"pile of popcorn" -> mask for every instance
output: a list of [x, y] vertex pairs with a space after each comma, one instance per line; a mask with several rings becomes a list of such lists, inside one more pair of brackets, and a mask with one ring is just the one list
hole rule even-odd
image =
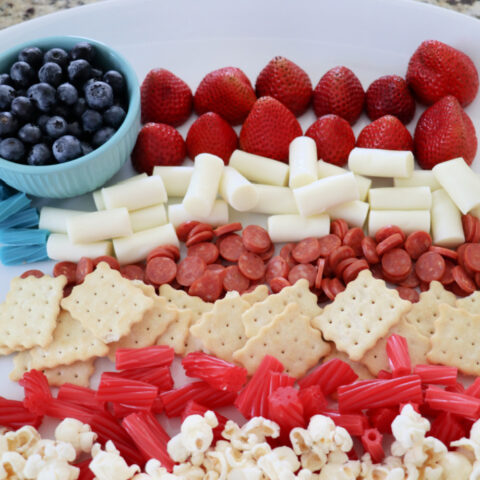
[[186, 417], [179, 433], [168, 442], [168, 452], [176, 464], [172, 473], [168, 473], [156, 459], [147, 461], [144, 474], [137, 465], [128, 466], [111, 441], [106, 443], [104, 450], [96, 441], [96, 435], [89, 426], [73, 419], [66, 419], [56, 427], [55, 440], [42, 439], [34, 427], [24, 427], [14, 432], [5, 432], [0, 435], [0, 479], [76, 480], [81, 470], [71, 464], [89, 452], [92, 458], [89, 467], [97, 480], [171, 480], [175, 479], [196, 480], [291, 480], [361, 480], [480, 480], [480, 420], [473, 425], [469, 438], [464, 438], [452, 443], [457, 451], [449, 451], [443, 443], [432, 437], [425, 437], [431, 424], [407, 404], [392, 423], [393, 442], [390, 455], [380, 464], [374, 464], [367, 453], [359, 460], [350, 460], [347, 454], [353, 446], [352, 438], [344, 428], [337, 427], [330, 418], [320, 415], [312, 417], [307, 429], [295, 428], [290, 433], [292, 448], [285, 446], [271, 448], [266, 439], [279, 437], [280, 432], [277, 424], [261, 417], [253, 418], [241, 427], [232, 421], [228, 421], [222, 435], [225, 440], [219, 440], [213, 447], [213, 429], [219, 424], [213, 412]]

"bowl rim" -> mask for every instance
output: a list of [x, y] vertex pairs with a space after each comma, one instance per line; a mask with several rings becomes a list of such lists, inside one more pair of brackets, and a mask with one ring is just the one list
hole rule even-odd
[[140, 108], [140, 87], [136, 72], [128, 60], [114, 48], [100, 41], [86, 37], [74, 35], [58, 35], [52, 36], [42, 37], [21, 43], [6, 50], [0, 54], [0, 58], [14, 54], [29, 46], [38, 46], [44, 48], [48, 45], [52, 44], [51, 48], [55, 47], [54, 42], [66, 38], [76, 42], [76, 43], [84, 41], [102, 49], [107, 53], [113, 55], [122, 63], [123, 73], [131, 84], [131, 94], [129, 99], [127, 115], [119, 128], [109, 140], [89, 153], [78, 158], [62, 163], [40, 166], [30, 165], [13, 162], [0, 157], [0, 168], [21, 174], [27, 174], [34, 175], [52, 173], [63, 172], [75, 166], [79, 166], [104, 153], [114, 143], [128, 131], [135, 122]]

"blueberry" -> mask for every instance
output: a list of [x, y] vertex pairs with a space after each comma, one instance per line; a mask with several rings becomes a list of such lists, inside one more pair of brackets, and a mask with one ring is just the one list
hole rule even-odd
[[77, 59], [79, 60], [74, 60], [69, 63], [67, 68], [69, 81], [74, 84], [81, 85], [89, 79], [91, 75], [91, 67], [88, 61], [81, 59]]
[[6, 85], [13, 86], [14, 83], [13, 82], [9, 74], [5, 73], [1, 73], [3, 74], [0, 74], [0, 85]]
[[97, 110], [101, 110], [106, 109], [113, 105], [113, 92], [112, 87], [108, 84], [104, 82], [100, 81], [94, 81], [85, 88], [85, 98], [87, 103], [89, 107]]
[[123, 75], [119, 72], [115, 70], [109, 70], [103, 75], [103, 80], [111, 86], [115, 94], [122, 94], [125, 89], [125, 81]]
[[46, 83], [38, 83], [33, 85], [28, 89], [27, 94], [39, 110], [43, 112], [47, 112], [51, 110], [54, 105], [56, 101], [56, 92], [54, 88], [50, 85]]
[[19, 128], [18, 135], [19, 139], [26, 143], [34, 144], [39, 142], [42, 136], [42, 132], [39, 126], [28, 123]]
[[12, 101], [11, 108], [11, 112], [22, 121], [28, 121], [32, 119], [35, 113], [35, 107], [32, 101], [28, 98], [24, 96], [18, 96]]
[[40, 115], [37, 119], [37, 123], [41, 130], [45, 133], [46, 131], [46, 125], [50, 117], [50, 116], [43, 114], [44, 115]]
[[21, 161], [25, 153], [25, 149], [24, 145], [20, 140], [16, 138], [11, 137], [5, 139], [0, 142], [0, 157], [12, 161], [17, 162]]
[[56, 140], [53, 144], [52, 148], [53, 154], [56, 160], [60, 163], [74, 159], [79, 157], [82, 155], [82, 151], [80, 141], [76, 137], [69, 135], [64, 135]]
[[44, 143], [38, 143], [33, 146], [28, 155], [27, 160], [27, 164], [31, 165], [40, 166], [46, 165], [52, 162], [52, 155], [50, 147]]
[[89, 61], [90, 62], [93, 60], [95, 52], [94, 46], [87, 42], [79, 42], [70, 50], [70, 55], [73, 60], [82, 59]]
[[9, 112], [0, 112], [0, 136], [6, 136], [14, 134], [17, 130], [18, 124], [16, 117]]
[[43, 59], [44, 63], [49, 62], [53, 62], [58, 64], [64, 69], [66, 68], [69, 58], [68, 53], [64, 50], [60, 48], [52, 48], [45, 53]]
[[51, 62], [47, 62], [39, 69], [38, 73], [38, 77], [40, 82], [44, 82], [56, 87], [62, 82], [63, 76], [62, 68], [57, 63]]
[[14, 99], [16, 94], [14, 88], [8, 85], [0, 85], [0, 110], [7, 110], [9, 109], [13, 99]]
[[67, 133], [76, 137], [79, 138], [83, 135], [83, 131], [79, 121], [74, 121], [67, 124]]
[[106, 142], [114, 135], [115, 131], [112, 127], [104, 127], [100, 129], [93, 135], [92, 142], [92, 143], [94, 147], [98, 147]]
[[35, 80], [36, 75], [34, 70], [28, 63], [21, 61], [17, 61], [11, 66], [10, 71], [10, 76], [17, 85], [21, 87], [27, 87], [31, 85]]
[[95, 68], [92, 68], [91, 71], [91, 78], [95, 80], [100, 80], [102, 79], [103, 71], [99, 69]]
[[57, 99], [61, 102], [67, 105], [72, 105], [76, 103], [78, 99], [78, 92], [76, 88], [70, 83], [67, 82], [60, 85], [57, 89]]
[[56, 104], [51, 111], [51, 115], [55, 115], [60, 116], [66, 119], [71, 117], [71, 110], [68, 106], [60, 104]]
[[72, 111], [73, 115], [77, 118], [80, 118], [81, 116], [85, 111], [87, 107], [86, 108], [86, 103], [85, 99], [81, 97], [77, 101], [74, 105], [73, 104]]
[[66, 134], [67, 130], [67, 123], [63, 117], [57, 116], [53, 116], [47, 121], [45, 130], [47, 134], [52, 138], [58, 138]]
[[84, 142], [81, 142], [82, 155], [86, 155], [92, 152], [94, 149], [89, 143], [82, 141]]
[[98, 111], [90, 109], [88, 109], [82, 114], [81, 118], [84, 131], [90, 133], [97, 131], [98, 129], [102, 127], [103, 123], [102, 115]]
[[38, 69], [42, 65], [43, 59], [43, 52], [37, 47], [27, 47], [20, 52], [18, 56], [18, 60], [30, 64], [33, 68]]
[[116, 129], [120, 126], [125, 118], [126, 113], [122, 107], [114, 105], [106, 110], [103, 114], [103, 119], [106, 125], [108, 125]]

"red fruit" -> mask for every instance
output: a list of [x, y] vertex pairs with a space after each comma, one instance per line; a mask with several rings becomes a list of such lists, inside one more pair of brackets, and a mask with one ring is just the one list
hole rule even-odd
[[191, 114], [193, 97], [190, 87], [181, 79], [166, 69], [153, 69], [146, 76], [141, 86], [141, 109], [142, 123], [152, 122], [169, 124], [176, 127], [184, 123]]
[[318, 158], [335, 165], [342, 166], [346, 164], [350, 152], [355, 146], [355, 137], [352, 129], [349, 123], [338, 115], [330, 114], [317, 119], [308, 129], [305, 134], [315, 140], [317, 148]]
[[290, 142], [295, 138], [302, 135], [302, 130], [297, 120], [291, 111], [276, 99], [266, 96], [257, 100], [242, 127], [240, 134], [240, 148], [245, 151], [281, 161], [288, 162], [289, 146]]
[[255, 88], [258, 97], [266, 96], [270, 96], [281, 102], [297, 116], [301, 115], [308, 107], [310, 103], [312, 95], [312, 84], [306, 72], [293, 62], [284, 57], [278, 56], [272, 59], [264, 68], [257, 77]]
[[372, 148], [392, 150], [413, 150], [413, 143], [412, 136], [399, 119], [391, 115], [386, 115], [374, 121], [362, 129], [358, 137], [356, 146], [363, 148]]
[[351, 70], [343, 66], [337, 66], [328, 71], [320, 80], [315, 89], [313, 95], [313, 105], [315, 113], [318, 117], [328, 114], [336, 114], [348, 121], [350, 124], [354, 124], [362, 112], [365, 94], [362, 86], [359, 80]]
[[255, 93], [249, 80], [241, 69], [234, 67], [225, 67], [208, 73], [202, 80], [195, 93], [194, 100], [194, 106], [196, 113], [200, 115], [209, 111], [217, 113], [223, 117], [228, 122], [234, 125], [242, 123], [244, 121], [256, 100]]
[[166, 166], [171, 166], [180, 165], [183, 161], [186, 155], [186, 148], [185, 143], [181, 135], [176, 129], [169, 125], [151, 122], [142, 127], [138, 135], [136, 143], [131, 155], [132, 166], [140, 173], [144, 172], [151, 176], [154, 167], [159, 165]]
[[464, 111], [455, 96], [448, 95], [427, 109], [418, 120], [414, 135], [415, 155], [420, 166], [425, 169], [430, 169], [437, 164], [458, 157], [463, 157], [467, 164], [472, 164], [477, 148], [477, 139], [474, 126], [470, 118]]
[[421, 43], [410, 59], [406, 76], [407, 83], [420, 103], [431, 105], [447, 95], [454, 95], [463, 107], [471, 103], [477, 94], [479, 82], [477, 69], [469, 56], [462, 52], [446, 44], [436, 40], [428, 40]]
[[365, 99], [365, 105], [367, 114], [372, 121], [385, 115], [392, 115], [398, 118], [402, 123], [406, 124], [412, 120], [415, 112], [415, 101], [404, 79], [397, 75], [387, 75], [379, 78], [373, 82], [367, 89]]
[[186, 144], [188, 156], [193, 160], [199, 153], [210, 153], [218, 156], [224, 160], [227, 165], [232, 152], [237, 148], [238, 140], [237, 134], [231, 126], [219, 115], [213, 112], [209, 112], [202, 115], [191, 125], [186, 138]]

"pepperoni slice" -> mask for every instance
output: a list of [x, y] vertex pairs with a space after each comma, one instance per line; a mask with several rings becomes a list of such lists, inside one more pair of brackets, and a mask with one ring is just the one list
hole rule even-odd
[[251, 252], [247, 252], [239, 256], [238, 262], [238, 267], [243, 275], [249, 279], [254, 281], [258, 280], [264, 276], [266, 269], [265, 265], [262, 259], [257, 255]]
[[281, 291], [282, 289], [291, 285], [289, 281], [283, 277], [274, 277], [269, 283], [271, 289], [273, 293], [277, 293]]
[[454, 282], [455, 281], [453, 277], [452, 271], [455, 266], [455, 263], [450, 260], [446, 259], [445, 262], [445, 271], [440, 281], [443, 285], [448, 285]]
[[417, 290], [407, 287], [398, 286], [396, 289], [398, 291], [399, 295], [402, 299], [410, 301], [411, 303], [415, 303], [419, 301], [420, 300], [420, 296]]
[[373, 238], [366, 235], [362, 240], [361, 245], [363, 255], [369, 264], [375, 264], [380, 261], [379, 257], [376, 251], [377, 244]]
[[193, 227], [189, 232], [187, 240], [193, 236], [203, 232], [212, 232], [212, 239], [213, 237], [213, 228], [210, 224], [204, 223], [199, 223]]
[[266, 270], [266, 280], [269, 284], [273, 278], [278, 277], [282, 277], [287, 278], [290, 268], [287, 262], [283, 257], [279, 256], [275, 256], [268, 262]]
[[383, 279], [384, 277], [383, 270], [380, 263], [376, 263], [378, 264], [371, 265], [370, 267], [372, 274], [373, 277], [379, 279]]
[[386, 226], [382, 227], [376, 232], [375, 237], [376, 242], [379, 243], [391, 235], [395, 233], [400, 233], [405, 240], [405, 234], [401, 228], [395, 225], [388, 225]]
[[74, 287], [74, 285], [72, 284], [68, 284], [64, 286], [63, 291], [63, 296], [64, 298], [69, 296], [71, 293]]
[[201, 242], [193, 245], [188, 248], [187, 255], [190, 256], [197, 256], [203, 259], [207, 265], [213, 263], [218, 259], [219, 253], [218, 247], [214, 244], [209, 242]]
[[476, 243], [468, 244], [464, 251], [464, 259], [465, 267], [475, 272], [480, 272], [480, 244]]
[[475, 232], [472, 241], [472, 243], [479, 243], [480, 241], [480, 221], [479, 219], [475, 217]]
[[206, 270], [211, 271], [212, 271], [218, 275], [222, 278], [222, 283], [226, 270], [226, 269], [223, 265], [216, 263], [212, 263], [214, 264], [209, 264], [206, 266]]
[[475, 277], [475, 282], [477, 286], [477, 288], [479, 288], [480, 290], [480, 273], [476, 273], [474, 279]]
[[310, 263], [315, 261], [320, 256], [321, 248], [320, 244], [318, 239], [313, 237], [309, 237], [302, 240], [294, 247], [292, 251], [292, 255], [295, 261], [299, 263]]
[[412, 262], [410, 256], [405, 250], [399, 248], [395, 248], [390, 250], [383, 255], [381, 262], [383, 272], [385, 276], [390, 277], [390, 279], [395, 279], [402, 280], [408, 276], [412, 267]]
[[332, 294], [334, 298], [340, 293], [345, 290], [345, 287], [343, 283], [337, 278], [332, 278], [330, 281], [329, 287]]
[[223, 294], [223, 280], [221, 275], [219, 275], [214, 271], [206, 270], [203, 275], [194, 281], [188, 290], [188, 294], [192, 296], [197, 296], [206, 302], [214, 302]]
[[143, 281], [144, 279], [144, 272], [143, 268], [138, 265], [134, 264], [128, 264], [130, 265], [125, 265], [121, 267], [120, 268], [120, 273], [123, 277], [128, 279], [131, 280], [139, 280]]
[[272, 242], [270, 249], [265, 252], [258, 254], [262, 259], [265, 262], [269, 261], [272, 257], [275, 251], [275, 246]]
[[265, 229], [257, 225], [249, 225], [244, 229], [242, 233], [242, 237], [243, 243], [247, 250], [251, 252], [259, 254], [267, 251], [270, 247], [272, 242], [268, 233]]
[[335, 274], [338, 278], [342, 278], [343, 272], [346, 268], [357, 260], [357, 258], [353, 257], [349, 257], [339, 262], [335, 269]]
[[452, 275], [456, 284], [467, 294], [472, 294], [476, 290], [476, 286], [474, 282], [468, 275], [465, 270], [461, 266], [457, 265], [452, 270]]
[[[206, 263], [201, 257], [197, 256], [187, 256], [180, 262], [179, 262], [176, 273], [176, 278], [178, 282], [181, 286], [188, 286], [192, 285], [195, 280], [202, 276], [206, 269]], [[148, 262], [147, 264], [147, 271], [148, 269]]]
[[418, 277], [421, 281], [429, 283], [435, 280], [440, 280], [445, 272], [445, 261], [443, 257], [439, 254], [435, 252], [424, 252], [418, 259], [415, 266], [415, 271]]
[[54, 277], [58, 277], [60, 275], [64, 275], [67, 279], [67, 285], [76, 283], [76, 263], [67, 261], [63, 261], [56, 264], [53, 269], [53, 273]]
[[218, 237], [228, 234], [233, 232], [242, 230], [242, 224], [239, 222], [235, 222], [233, 223], [232, 223], [220, 226], [213, 230], [215, 236]]
[[95, 268], [99, 263], [103, 262], [107, 263], [110, 267], [112, 269], [118, 270], [120, 269], [120, 265], [117, 259], [111, 256], [107, 255], [105, 256], [100, 256], [93, 259], [93, 264]]
[[296, 265], [297, 262], [293, 259], [292, 252], [293, 250], [296, 245], [295, 243], [288, 243], [282, 247], [279, 253], [280, 256], [286, 260], [289, 267], [291, 268]]
[[185, 243], [186, 246], [189, 247], [198, 243], [206, 242], [212, 239], [214, 235], [212, 230], [205, 230], [200, 232], [193, 235], [189, 235], [189, 237]]
[[414, 269], [412, 269], [407, 278], [402, 281], [398, 283], [400, 287], [411, 288], [415, 288], [419, 286], [420, 282], [420, 281], [417, 276]]
[[359, 257], [363, 254], [362, 245], [362, 241], [365, 236], [363, 230], [359, 227], [355, 227], [347, 231], [343, 239], [343, 244], [351, 247], [355, 251], [355, 256]]
[[474, 216], [470, 214], [465, 214], [467, 215], [462, 215], [462, 225], [465, 237], [465, 241], [469, 243], [472, 242], [475, 235], [476, 225], [476, 220]]
[[348, 231], [348, 226], [347, 222], [343, 219], [336, 219], [331, 222], [330, 231], [332, 232], [330, 233], [335, 235], [342, 241], [345, 235]]
[[317, 262], [317, 274], [315, 280], [315, 288], [320, 289], [321, 289], [321, 283], [323, 278], [324, 268], [325, 270], [326, 259], [322, 258], [319, 258]]
[[232, 262], [237, 262], [240, 256], [244, 253], [246, 253], [246, 249], [240, 236], [236, 234], [229, 234], [224, 237], [220, 239], [218, 246], [220, 255], [226, 260]]
[[290, 271], [288, 275], [288, 280], [293, 286], [299, 279], [305, 279], [308, 281], [310, 289], [314, 286], [317, 274], [317, 270], [316, 267], [308, 263], [306, 264], [299, 264], [293, 267]]
[[383, 240], [377, 244], [376, 248], [376, 252], [379, 257], [383, 255], [388, 251], [394, 248], [398, 247], [402, 245], [404, 240], [401, 234], [397, 233], [394, 233]]
[[171, 259], [166, 257], [156, 257], [151, 260], [146, 264], [145, 275], [145, 279], [152, 284], [157, 286], [169, 283], [174, 280], [177, 274], [177, 266], [175, 262]]
[[343, 272], [342, 278], [343, 278], [345, 285], [352, 281], [355, 280], [360, 272], [361, 271], [369, 268], [368, 262], [364, 259], [358, 259], [351, 264], [347, 266]]
[[76, 267], [75, 282], [77, 284], [81, 284], [86, 276], [93, 271], [94, 267], [92, 259], [85, 257], [81, 257]]
[[341, 238], [334, 234], [329, 234], [325, 236], [318, 239], [320, 247], [320, 252], [319, 256], [326, 258], [327, 257], [342, 244]]
[[236, 265], [232, 265], [225, 269], [225, 273], [223, 277], [223, 286], [226, 291], [236, 291], [240, 293], [244, 293], [250, 286], [250, 280], [241, 273], [239, 269]]
[[432, 245], [431, 247], [430, 245], [429, 251], [435, 252], [440, 254], [441, 255], [446, 258], [449, 258], [455, 261], [457, 260], [458, 256], [457, 252], [451, 249], [446, 248], [444, 247], [436, 246]]
[[424, 253], [429, 250], [429, 249], [432, 244], [432, 239], [428, 232], [422, 231], [415, 231], [408, 235], [404, 247], [412, 259], [416, 259], [420, 257]]
[[[36, 278], [40, 278], [44, 276], [44, 273], [41, 271], [37, 269], [33, 269], [23, 272], [19, 277], [24, 279], [30, 276], [32, 276]], [[59, 275], [54, 275], [57, 276]]]
[[165, 257], [170, 258], [175, 261], [179, 259], [180, 255], [178, 247], [171, 245], [162, 245], [157, 247], [156, 247], [148, 254], [147, 258], [147, 262], [156, 257]]
[[355, 251], [350, 247], [345, 245], [337, 248], [329, 255], [328, 260], [331, 269], [334, 271], [339, 263], [346, 258], [355, 257]]
[[335, 296], [330, 286], [331, 284], [331, 279], [327, 278], [325, 278], [322, 280], [322, 284], [321, 286], [323, 291], [328, 298], [328, 299], [333, 301], [335, 298]]
[[184, 242], [186, 241], [191, 230], [201, 222], [195, 221], [188, 221], [182, 223], [176, 228], [176, 232], [177, 236], [180, 241]]

